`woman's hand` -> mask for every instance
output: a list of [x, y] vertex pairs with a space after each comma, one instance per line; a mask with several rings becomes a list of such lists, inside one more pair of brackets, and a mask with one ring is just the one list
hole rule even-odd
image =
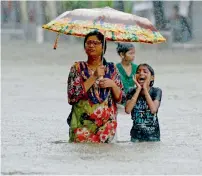
[[98, 78], [105, 75], [105, 69], [104, 65], [99, 65], [96, 69], [93, 75], [94, 76], [97, 78]]
[[142, 89], [141, 85], [137, 82], [136, 74], [134, 77], [133, 75], [133, 80], [137, 88], [137, 89], [141, 90]]
[[112, 80], [108, 78], [104, 78], [100, 80], [99, 83], [99, 87], [102, 88], [106, 88], [111, 87], [112, 88], [117, 85], [115, 84], [116, 83]]
[[122, 93], [120, 87], [118, 87], [116, 83], [115, 84], [114, 80], [108, 78], [104, 78], [100, 80], [99, 83], [99, 87], [102, 88], [111, 88], [113, 96], [113, 98], [115, 101], [116, 102], [120, 102], [122, 98]]
[[105, 75], [105, 67], [103, 65], [99, 65], [96, 69], [94, 73], [93, 72], [92, 76], [89, 76], [91, 77], [87, 79], [84, 83], [85, 91], [87, 92], [89, 90], [99, 77], [101, 77]]

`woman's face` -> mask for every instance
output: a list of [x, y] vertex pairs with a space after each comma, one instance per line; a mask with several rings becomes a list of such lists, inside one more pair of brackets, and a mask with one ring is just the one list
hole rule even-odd
[[85, 50], [88, 56], [91, 56], [96, 57], [101, 56], [103, 51], [102, 44], [100, 40], [98, 40], [97, 36], [90, 36], [86, 41], [85, 46]]
[[130, 62], [134, 61], [135, 57], [135, 48], [130, 48], [125, 54], [123, 57], [124, 60], [128, 62]]
[[136, 78], [138, 83], [142, 86], [143, 86], [143, 85], [147, 79], [151, 81], [148, 81], [148, 87], [150, 84], [150, 82], [154, 80], [154, 76], [152, 76], [150, 71], [149, 70], [146, 66], [140, 66], [137, 71], [136, 74]]

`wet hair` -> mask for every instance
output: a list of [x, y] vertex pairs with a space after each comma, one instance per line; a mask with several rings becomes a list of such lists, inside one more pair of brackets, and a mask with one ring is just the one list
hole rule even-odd
[[[151, 74], [151, 76], [154, 76], [155, 74], [154, 69], [149, 65], [145, 63], [141, 64], [139, 64], [136, 71], [136, 74], [140, 66], [142, 66], [147, 67]], [[154, 83], [154, 79], [153, 81], [150, 81], [150, 87], [152, 87]]]
[[[103, 34], [96, 30], [94, 31], [93, 31], [89, 33], [85, 36], [84, 43], [84, 47], [85, 49], [85, 44], [87, 40], [90, 36], [96, 36], [97, 37], [100, 42], [101, 40], [102, 45], [102, 49], [104, 46], [104, 54], [106, 52], [107, 44]], [[105, 42], [105, 46], [104, 44]]]
[[124, 54], [132, 48], [136, 48], [135, 47], [133, 44], [129, 43], [119, 43], [118, 42], [117, 47], [116, 49], [118, 54], [120, 55], [120, 53], [123, 53]]

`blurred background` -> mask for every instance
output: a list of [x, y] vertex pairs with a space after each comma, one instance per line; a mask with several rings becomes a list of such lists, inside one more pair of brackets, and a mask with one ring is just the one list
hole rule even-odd
[[[183, 174], [187, 175], [202, 174], [202, 107], [202, 80], [202, 1], [77, 1], [8, 1], [1, 1], [1, 175], [33, 175], [63, 174], [67, 175], [74, 174], [81, 174], [88, 175], [92, 174], [123, 175], [130, 174], [179, 175]], [[52, 49], [56, 37], [56, 33], [48, 31], [42, 29], [42, 25], [50, 21], [65, 11], [77, 8], [105, 7], [109, 6], [122, 11], [149, 18], [161, 33], [167, 39], [166, 43], [152, 45], [148, 44], [134, 43], [136, 47], [135, 64], [146, 62], [154, 68], [155, 74], [154, 86], [162, 89], [163, 95], [158, 114], [161, 132], [161, 143], [130, 143], [130, 130], [133, 124], [130, 116], [119, 112], [118, 117], [117, 137], [112, 144], [95, 145], [73, 144], [68, 143], [68, 127], [66, 120], [72, 107], [67, 103], [67, 80], [71, 66], [76, 61], [86, 61], [86, 56], [83, 46], [83, 38], [60, 35], [57, 51]], [[107, 50], [105, 56], [107, 60], [116, 63], [121, 61], [116, 51], [116, 43], [107, 41]]]
[[[49, 32], [45, 32], [39, 29], [41, 25], [49, 22], [65, 11], [74, 9], [79, 8], [91, 8], [108, 6], [122, 11], [138, 15], [150, 19], [157, 28], [168, 40], [166, 48], [167, 47], [183, 46], [178, 43], [186, 43], [197, 44], [201, 43], [202, 39], [202, 34], [201, 30], [202, 25], [201, 20], [202, 12], [201, 8], [202, 2], [198, 1], [193, 1], [189, 0], [185, 1], [116, 1], [13, 1], [10, 0], [6, 1], [1, 1], [1, 26], [3, 38], [16, 38], [24, 40], [34, 40], [39, 42], [48, 41], [52, 41], [55, 35]], [[39, 35], [43, 37], [39, 40]]]

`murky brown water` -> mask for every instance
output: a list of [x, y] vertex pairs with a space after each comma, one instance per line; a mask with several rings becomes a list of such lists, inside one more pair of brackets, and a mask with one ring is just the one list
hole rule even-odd
[[[202, 51], [167, 51], [145, 50], [137, 51], [136, 63], [146, 62], [152, 65], [156, 72], [155, 86], [161, 87], [163, 91], [163, 97], [161, 106], [159, 112], [159, 118], [161, 130], [161, 137], [162, 141], [158, 143], [141, 143], [133, 144], [129, 142], [129, 133], [132, 123], [130, 116], [120, 113], [118, 117], [119, 124], [117, 134], [117, 141], [111, 144], [92, 145], [90, 144], [71, 144], [67, 143], [68, 137], [68, 127], [66, 123], [66, 119], [70, 111], [70, 107], [67, 102], [66, 93], [66, 82], [70, 66], [77, 60], [85, 60], [86, 58], [83, 51], [82, 44], [59, 44], [58, 50], [52, 50], [52, 44], [37, 45], [33, 43], [14, 42], [10, 43], [4, 43], [2, 47], [2, 114], [1, 122], [2, 126], [1, 140], [2, 144], [1, 162], [2, 174], [189, 174], [202, 174], [202, 107]], [[115, 52], [114, 45], [109, 45], [106, 58], [115, 62], [120, 61]]]

